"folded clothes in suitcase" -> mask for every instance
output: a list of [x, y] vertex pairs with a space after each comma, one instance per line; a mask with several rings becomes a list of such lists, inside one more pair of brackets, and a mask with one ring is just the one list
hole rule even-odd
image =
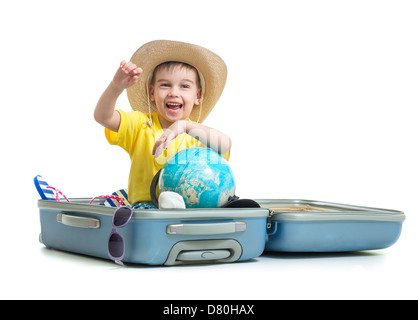
[[[195, 263], [218, 263], [240, 261], [251, 259], [261, 255], [265, 246], [267, 218], [270, 210], [263, 208], [217, 208], [215, 209], [160, 209], [134, 210], [132, 217], [127, 225], [116, 230], [125, 240], [125, 251], [123, 262], [156, 265], [173, 265]], [[109, 236], [112, 231], [112, 218], [116, 208], [101, 206], [97, 199], [93, 204], [89, 204], [89, 199], [69, 199], [70, 202], [60, 201], [39, 200], [38, 205], [40, 216], [41, 228], [40, 241], [47, 247], [108, 259], [108, 246]]]
[[337, 252], [381, 249], [386, 248], [394, 244], [400, 236], [405, 215], [402, 211], [364, 207], [309, 200], [279, 200], [265, 199], [256, 201], [263, 207], [269, 208], [272, 212], [267, 232], [266, 251], [305, 252]]

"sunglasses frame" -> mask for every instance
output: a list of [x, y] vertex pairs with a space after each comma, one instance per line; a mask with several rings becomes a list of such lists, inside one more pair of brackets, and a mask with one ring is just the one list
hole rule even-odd
[[[117, 229], [120, 228], [125, 227], [130, 221], [133, 215], [134, 211], [132, 207], [126, 206], [121, 206], [116, 209], [113, 215], [112, 220], [112, 230], [109, 236], [108, 241], [107, 249], [109, 257], [116, 263], [120, 265], [124, 265], [122, 261], [124, 257], [125, 253], [125, 240], [123, 236], [117, 232]], [[119, 237], [118, 241], [122, 243], [122, 253], [120, 256], [116, 257], [111, 253], [109, 247], [110, 247], [111, 239], [115, 235]], [[117, 216], [118, 212], [121, 212], [121, 210], [126, 210], [127, 208], [130, 212], [129, 215], [125, 222], [124, 222], [120, 225], [116, 226], [115, 223], [115, 217]]]

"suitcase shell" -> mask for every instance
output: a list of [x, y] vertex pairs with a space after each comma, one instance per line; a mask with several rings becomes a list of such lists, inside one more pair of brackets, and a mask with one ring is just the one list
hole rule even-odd
[[[266, 235], [266, 224], [269, 210], [264, 208], [246, 208], [232, 209], [221, 208], [217, 209], [203, 209], [135, 210], [129, 224], [116, 230], [125, 238], [125, 255], [122, 262], [156, 265], [172, 265], [196, 263], [221, 263], [248, 260], [261, 255], [264, 250]], [[41, 228], [40, 240], [46, 247], [108, 259], [107, 245], [109, 236], [112, 229], [112, 219], [115, 208], [102, 206], [96, 201], [89, 205], [89, 199], [70, 199], [70, 202], [58, 201], [38, 200]]]
[[307, 200], [266, 200], [256, 200], [263, 207], [268, 208], [272, 211], [271, 226], [268, 230], [265, 251], [303, 252], [337, 252], [381, 249], [386, 248], [394, 244], [400, 236], [405, 215], [402, 211], [364, 207], [326, 202]]

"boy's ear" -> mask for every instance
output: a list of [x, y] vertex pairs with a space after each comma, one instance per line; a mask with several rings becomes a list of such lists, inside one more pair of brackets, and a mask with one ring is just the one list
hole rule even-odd
[[155, 101], [154, 90], [153, 84], [152, 86], [150, 83], [149, 88], [149, 96], [151, 101]]
[[201, 101], [202, 97], [202, 89], [199, 89], [197, 93], [195, 101], [195, 105], [199, 105]]

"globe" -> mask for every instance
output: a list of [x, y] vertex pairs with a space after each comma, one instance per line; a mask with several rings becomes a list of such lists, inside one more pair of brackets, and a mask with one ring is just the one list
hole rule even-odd
[[171, 191], [180, 194], [183, 198], [187, 208], [215, 208], [223, 206], [227, 202], [229, 197], [234, 195], [236, 187], [235, 180], [232, 170], [227, 161], [221, 156], [210, 148], [189, 148], [179, 152], [169, 159], [161, 170], [159, 181], [159, 186], [160, 192], [167, 191]]

